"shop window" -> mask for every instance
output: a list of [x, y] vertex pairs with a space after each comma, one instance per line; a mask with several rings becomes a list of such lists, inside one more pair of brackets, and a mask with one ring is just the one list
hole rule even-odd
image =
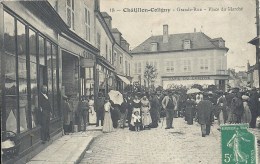
[[29, 122], [29, 114], [28, 97], [27, 78], [27, 72], [26, 65], [30, 63], [29, 62], [27, 63], [26, 64], [25, 42], [26, 44], [25, 31], [25, 26], [21, 23], [18, 20], [17, 23], [17, 38], [20, 38], [17, 43], [19, 47], [25, 47], [23, 48], [19, 48], [17, 54], [18, 52], [18, 68], [19, 88], [19, 102], [20, 122], [20, 132], [28, 131], [30, 123]]
[[40, 36], [39, 37], [39, 64], [42, 65], [46, 65], [45, 62], [44, 46], [44, 38]]
[[52, 55], [51, 44], [48, 40], [46, 43], [46, 48], [47, 52], [46, 50], [47, 62], [47, 72], [48, 84], [47, 88], [48, 86], [48, 95], [49, 101], [51, 105], [52, 108], [51, 113], [51, 119], [55, 118], [54, 117], [53, 108], [53, 85], [52, 81], [53, 83], [52, 79], [53, 80], [52, 76], [53, 78], [52, 73]]
[[[3, 129], [16, 132], [18, 133], [23, 132], [38, 125], [39, 121], [36, 116], [39, 110], [38, 101], [38, 86], [47, 85], [49, 97], [52, 106], [56, 112], [58, 99], [57, 98], [58, 86], [57, 75], [57, 56], [58, 48], [49, 42], [45, 44], [45, 40], [42, 36], [38, 35], [38, 42], [37, 39], [37, 32], [32, 30], [29, 26], [22, 23], [17, 19], [15, 19], [4, 11], [4, 48], [6, 53], [3, 54], [5, 61], [1, 67], [5, 69], [4, 76], [5, 81], [4, 88], [5, 92], [3, 112], [6, 116], [3, 120]], [[37, 67], [38, 52], [39, 54], [39, 67]], [[52, 113], [52, 118], [56, 115]], [[30, 107], [28, 102], [31, 102]], [[17, 26], [15, 29], [15, 23]], [[15, 31], [17, 32], [15, 36]]]
[[37, 49], [36, 40], [36, 33], [30, 29], [29, 32], [29, 48], [30, 64], [30, 73], [31, 97], [31, 108], [32, 128], [38, 125], [39, 125], [39, 120], [37, 120], [38, 104], [38, 96], [37, 79], [37, 72], [36, 53], [37, 55], [36, 47]]
[[32, 30], [30, 28], [29, 33], [29, 51], [30, 61], [36, 63], [36, 56], [37, 52], [36, 50], [37, 46], [36, 45], [37, 42], [36, 37], [36, 33]]
[[53, 79], [52, 84], [53, 82], [53, 105], [54, 115], [55, 117], [58, 116], [58, 101], [59, 103], [58, 98], [58, 85], [57, 76], [58, 70], [57, 72], [58, 66], [57, 64], [58, 60], [57, 62], [58, 49], [56, 45], [52, 45], [52, 71]]
[[28, 130], [29, 126], [29, 117], [28, 119], [29, 114], [28, 97], [27, 79], [26, 68], [26, 60], [21, 58], [19, 58], [18, 61], [18, 68], [19, 86], [19, 101], [20, 119], [20, 132], [23, 132]]
[[15, 54], [15, 45], [16, 47], [15, 40], [15, 28], [14, 17], [13, 17], [6, 12], [4, 12], [4, 41], [5, 39], [4, 43], [5, 51], [12, 54]]
[[6, 107], [5, 105], [6, 119], [6, 130], [9, 131], [17, 132], [17, 106], [18, 108], [17, 101], [17, 94], [16, 75], [16, 63], [15, 56], [13, 56], [5, 54], [5, 97], [5, 101]]

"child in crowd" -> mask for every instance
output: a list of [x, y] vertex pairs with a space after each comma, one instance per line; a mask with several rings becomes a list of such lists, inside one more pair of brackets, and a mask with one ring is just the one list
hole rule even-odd
[[139, 113], [139, 111], [135, 111], [132, 117], [133, 117], [135, 127], [135, 131], [140, 131], [141, 121], [141, 117]]

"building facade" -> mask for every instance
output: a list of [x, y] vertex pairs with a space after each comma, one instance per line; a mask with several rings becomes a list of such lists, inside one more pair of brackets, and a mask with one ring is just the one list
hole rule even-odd
[[110, 89], [114, 89], [115, 87], [115, 69], [113, 63], [113, 57], [112, 53], [113, 51], [114, 39], [112, 34], [110, 31], [112, 18], [108, 15], [104, 13], [102, 13], [98, 10], [96, 10], [96, 31], [97, 43], [97, 47], [100, 51], [100, 53], [97, 58], [97, 65], [96, 69], [97, 69], [98, 86], [97, 90], [105, 95], [109, 92]]
[[16, 2], [5, 1], [0, 3], [0, 27], [1, 43], [4, 43], [1, 49], [1, 106], [1, 132], [10, 131], [17, 133], [21, 141], [18, 158], [10, 159], [9, 163], [15, 163], [15, 161], [24, 159], [26, 155], [35, 153], [34, 148], [42, 147], [41, 140], [41, 131], [39, 105], [39, 96], [41, 86], [46, 85], [48, 89], [48, 95], [51, 104], [50, 117], [50, 134], [51, 138], [61, 134], [62, 130], [61, 121], [60, 98], [60, 77], [61, 72], [60, 65], [60, 47], [58, 42], [58, 38], [60, 31], [66, 31], [66, 25], [59, 17], [50, 4], [46, 1], [40, 3], [24, 1]]
[[[94, 90], [94, 70], [96, 58], [99, 54], [99, 50], [95, 46], [95, 16], [94, 12], [95, 8], [95, 1], [51, 1], [5, 1], [0, 3], [1, 42], [5, 44], [1, 48], [1, 119], [2, 131], [10, 131], [14, 132], [19, 136], [21, 143], [18, 156], [4, 162], [11, 163], [24, 163], [33, 156], [47, 144], [42, 145], [41, 138], [41, 123], [40, 125], [41, 114], [38, 101], [39, 101], [40, 88], [44, 85], [48, 87], [48, 96], [51, 104], [50, 125], [50, 132], [51, 140], [62, 135], [62, 121], [61, 96], [65, 94], [72, 99], [74, 106], [79, 100], [80, 96], [93, 94]], [[93, 84], [88, 91], [87, 79]], [[88, 21], [83, 27], [82, 22]]]
[[111, 31], [115, 40], [113, 56], [114, 56], [114, 62], [115, 70], [117, 74], [117, 90], [122, 91], [123, 93], [125, 86], [132, 84], [131, 83], [131, 66], [132, 56], [129, 52], [129, 43], [123, 38], [121, 32], [116, 28], [112, 28]]
[[59, 0], [49, 0], [50, 3], [62, 19], [68, 26], [68, 33], [61, 33], [59, 38], [59, 42], [61, 49], [61, 66], [62, 70], [61, 79], [61, 85], [62, 93], [70, 97], [75, 101], [79, 100], [79, 97], [83, 95], [88, 96], [94, 94], [94, 69], [96, 57], [99, 53], [99, 51], [95, 45], [95, 33], [96, 29], [95, 20], [95, 1], [91, 0], [76, 1], [72, 0], [65, 1]]
[[174, 34], [168, 34], [168, 25], [163, 25], [163, 35], [156, 36], [152, 36], [131, 51], [133, 58], [132, 64], [133, 72], [133, 82], [141, 82], [142, 85], [147, 83], [144, 78], [144, 70], [147, 64], [152, 65], [157, 69], [157, 77], [154, 81], [154, 86], [163, 86], [164, 89], [170, 88], [175, 85], [184, 85], [189, 87], [193, 84], [199, 84], [204, 86], [211, 85], [217, 85], [219, 89], [225, 90], [226, 85], [228, 81], [227, 62], [227, 58], [226, 54], [228, 50], [225, 46], [225, 41], [221, 38], [212, 39], [203, 33], [201, 32]]

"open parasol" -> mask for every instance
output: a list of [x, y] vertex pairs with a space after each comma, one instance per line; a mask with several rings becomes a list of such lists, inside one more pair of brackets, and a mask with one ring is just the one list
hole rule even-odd
[[187, 93], [188, 94], [200, 93], [201, 91], [199, 89], [195, 88], [192, 88], [188, 90]]
[[112, 100], [114, 104], [116, 104], [121, 105], [123, 102], [123, 96], [119, 91], [111, 90], [108, 94], [110, 98], [111, 102]]

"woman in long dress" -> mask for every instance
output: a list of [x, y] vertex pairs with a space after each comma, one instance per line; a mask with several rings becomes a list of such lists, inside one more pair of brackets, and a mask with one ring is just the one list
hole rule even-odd
[[94, 109], [94, 102], [93, 97], [94, 99], [93, 95], [91, 95], [89, 101], [89, 121], [88, 119], [89, 124], [95, 124], [96, 122], [96, 113]]
[[111, 111], [112, 107], [110, 101], [109, 103], [109, 98], [107, 98], [104, 105], [104, 111], [105, 109], [104, 116], [104, 122], [102, 131], [105, 133], [108, 133], [114, 131], [113, 124], [111, 117]]
[[142, 118], [142, 122], [144, 129], [147, 128], [149, 128], [149, 126], [152, 122], [150, 112], [150, 103], [146, 96], [144, 96], [141, 100], [141, 106]]
[[[131, 116], [132, 116], [132, 114], [136, 112], [137, 110], [140, 114], [141, 110], [140, 111], [141, 107], [141, 101], [139, 99], [137, 95], [136, 94], [132, 102], [132, 106], [133, 108]], [[131, 117], [131, 122], [130, 123], [129, 130], [133, 130], [134, 131], [135, 130], [134, 119], [135, 118]]]
[[186, 99], [185, 108], [185, 120], [187, 121], [188, 125], [192, 125], [193, 124], [193, 120], [195, 111], [196, 102], [192, 99], [191, 95], [189, 95], [187, 101]]
[[244, 95], [242, 96], [243, 102], [244, 111], [241, 119], [242, 124], [243, 123], [250, 123], [252, 118], [251, 111], [248, 104], [249, 96]]

